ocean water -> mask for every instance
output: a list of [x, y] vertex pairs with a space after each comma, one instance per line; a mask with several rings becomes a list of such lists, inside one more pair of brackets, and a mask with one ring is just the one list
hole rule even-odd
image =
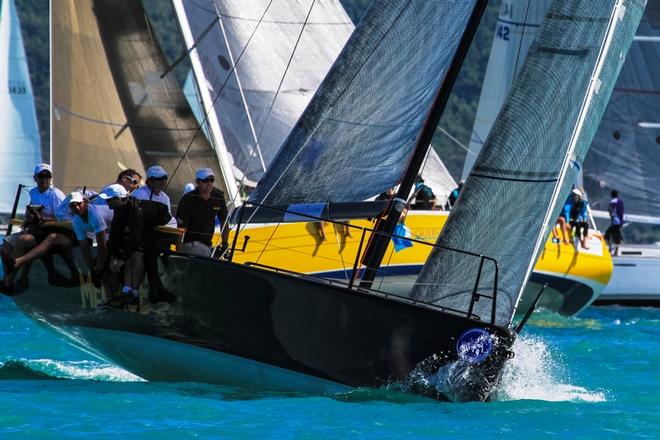
[[194, 383], [150, 383], [75, 348], [50, 330], [25, 317], [8, 298], [1, 297], [0, 305], [0, 439], [21, 438], [190, 438], [379, 438], [571, 438], [660, 438], [660, 309], [610, 307], [589, 309], [579, 317], [567, 318], [546, 312], [536, 313], [514, 347], [516, 355], [507, 367], [494, 401], [486, 403], [443, 403], [387, 390], [360, 390], [338, 395], [315, 395], [263, 392]]

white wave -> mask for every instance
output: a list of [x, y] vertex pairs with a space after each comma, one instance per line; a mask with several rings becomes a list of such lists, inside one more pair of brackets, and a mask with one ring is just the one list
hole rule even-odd
[[89, 360], [75, 361], [62, 361], [47, 359], [23, 359], [22, 362], [29, 367], [34, 370], [43, 372], [53, 377], [82, 380], [91, 380], [117, 382], [131, 382], [144, 381], [143, 379], [119, 367], [104, 363]]
[[535, 337], [520, 336], [512, 348], [516, 356], [506, 364], [501, 382], [496, 394], [496, 400], [522, 400], [567, 401], [602, 402], [606, 401], [606, 393], [601, 391], [589, 391], [583, 387], [566, 383], [565, 367], [561, 361], [561, 357], [551, 351], [543, 340]]

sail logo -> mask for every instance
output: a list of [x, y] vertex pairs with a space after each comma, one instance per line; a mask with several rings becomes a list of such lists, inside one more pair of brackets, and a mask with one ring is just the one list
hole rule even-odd
[[9, 80], [8, 83], [8, 93], [11, 95], [28, 95], [28, 90], [27, 83], [21, 80], [15, 81], [17, 80]]

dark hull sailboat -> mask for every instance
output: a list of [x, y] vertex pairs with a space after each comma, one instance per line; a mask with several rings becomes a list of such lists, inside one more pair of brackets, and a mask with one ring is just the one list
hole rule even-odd
[[[56, 287], [49, 284], [46, 269], [40, 262], [33, 265], [28, 275], [29, 289], [14, 297], [16, 303], [28, 316], [52, 326], [87, 350], [148, 380], [163, 381], [197, 381], [273, 390], [287, 390], [320, 393], [346, 390], [350, 387], [380, 387], [389, 385], [443, 399], [462, 400], [485, 400], [497, 382], [514, 339], [511, 331], [462, 314], [431, 305], [357, 288], [352, 289], [322, 280], [217, 260], [175, 254], [160, 263], [163, 284], [179, 298], [174, 304], [149, 305], [145, 300], [139, 308], [121, 309], [99, 309], [100, 292], [84, 280], [79, 287]], [[427, 376], [452, 365], [461, 371], [462, 384], [453, 383], [451, 391], [444, 395]], [[482, 336], [477, 342], [471, 337]]]

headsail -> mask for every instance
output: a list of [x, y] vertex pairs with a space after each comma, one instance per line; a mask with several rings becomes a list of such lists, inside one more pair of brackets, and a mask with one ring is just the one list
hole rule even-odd
[[34, 185], [32, 177], [35, 164], [41, 162], [41, 148], [31, 83], [22, 38], [20, 25], [13, 0], [1, 0], [2, 6], [0, 13], [0, 83], [3, 87], [0, 92], [0, 186], [3, 190], [0, 200], [0, 214], [8, 214], [11, 210], [17, 184]]
[[649, 223], [660, 224], [660, 0], [649, 0], [645, 13], [625, 62], [609, 103], [584, 164], [584, 184], [590, 199], [590, 205], [596, 210], [604, 211], [606, 217], [611, 189], [618, 189], [625, 203], [627, 220]]
[[188, 47], [197, 46], [191, 54], [192, 65], [199, 85], [205, 111], [209, 113], [209, 124], [215, 140], [217, 152], [226, 174], [238, 180], [258, 181], [274, 157], [353, 30], [353, 25], [338, 0], [279, 0], [275, 2], [264, 0], [204, 0], [198, 1], [174, 0], [175, 9]]
[[551, 0], [503, 0], [501, 4], [493, 41], [479, 100], [478, 108], [462, 173], [462, 179], [467, 178], [490, 130], [510, 90], [512, 83], [519, 72], [526, 58], [530, 46], [537, 36], [542, 22], [550, 5]]
[[270, 204], [308, 203], [325, 201], [344, 202], [366, 199], [396, 185], [404, 172], [431, 103], [451, 62], [475, 4], [475, 0], [430, 2], [423, 0], [375, 1], [365, 15], [253, 194], [253, 201]]
[[[474, 283], [478, 279], [477, 292], [489, 295], [493, 281], [497, 276], [496, 324], [506, 325], [511, 322], [521, 293], [542, 244], [568, 191], [589, 147], [644, 9], [645, 0], [604, 0], [596, 2], [556, 0], [552, 5], [509, 96], [494, 125], [454, 208], [438, 240], [439, 245], [475, 252], [495, 258], [500, 266], [497, 273], [493, 264], [485, 264], [479, 280], [478, 264], [454, 253], [434, 250], [424, 268], [413, 291], [414, 298], [461, 310], [468, 310]], [[483, 298], [475, 304], [474, 312], [484, 318], [489, 317], [493, 301]], [[483, 235], [484, 227], [493, 232], [487, 237]]]

